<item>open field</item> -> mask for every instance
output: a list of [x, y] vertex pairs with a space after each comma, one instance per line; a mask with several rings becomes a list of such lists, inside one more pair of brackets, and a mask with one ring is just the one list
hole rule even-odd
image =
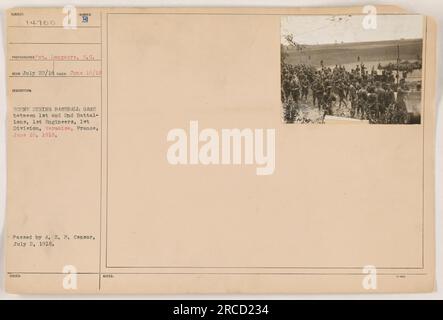
[[392, 62], [396, 62], [397, 58], [397, 46], [399, 47], [400, 59], [412, 61], [420, 60], [422, 55], [422, 50], [423, 44], [422, 39], [409, 39], [405, 40], [397, 40], [370, 42], [348, 43], [327, 44], [317, 45], [302, 45], [301, 51], [294, 47], [284, 47], [288, 55], [286, 62], [292, 64], [309, 64], [320, 68], [322, 60], [325, 66], [344, 65], [351, 65], [355, 67], [355, 64], [359, 63], [358, 58], [370, 67], [372, 62], [378, 63], [379, 62], [385, 63]]

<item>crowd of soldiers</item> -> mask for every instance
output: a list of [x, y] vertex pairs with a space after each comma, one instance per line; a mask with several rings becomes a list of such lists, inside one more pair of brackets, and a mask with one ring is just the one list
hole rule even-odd
[[363, 120], [367, 120], [371, 123], [408, 123], [408, 115], [405, 99], [409, 90], [406, 80], [407, 72], [400, 73], [388, 68], [384, 69], [381, 65], [368, 71], [363, 62], [347, 72], [344, 66], [324, 67], [322, 62], [318, 70], [313, 66], [301, 64], [296, 65], [286, 64], [282, 65], [281, 93], [284, 110], [283, 116], [286, 123], [299, 122], [309, 122], [311, 119], [305, 119], [300, 114], [300, 103], [307, 103], [310, 95], [310, 105], [314, 108], [318, 108], [322, 123], [326, 115], [333, 115], [344, 116]]

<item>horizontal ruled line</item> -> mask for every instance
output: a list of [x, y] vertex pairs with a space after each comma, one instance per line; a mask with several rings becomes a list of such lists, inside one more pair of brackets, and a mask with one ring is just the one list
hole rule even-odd
[[36, 62], [53, 62], [51, 61], [58, 62], [97, 62], [102, 61], [101, 59], [97, 59], [91, 60], [85, 59], [73, 60], [75, 59], [67, 60], [47, 59], [9, 59], [9, 61], [14, 61], [25, 62], [29, 61]]
[[66, 77], [75, 78], [99, 78], [102, 76], [14, 76], [10, 75], [9, 77], [14, 78], [68, 78]]
[[84, 28], [100, 28], [100, 26], [76, 26], [76, 28], [71, 27], [57, 26], [24, 26], [13, 25], [7, 27], [14, 28], [61, 28], [69, 30], [72, 30]]
[[[305, 266], [301, 266], [297, 267], [291, 266], [290, 267], [286, 266], [229, 266], [225, 267], [217, 266], [116, 266], [106, 265], [107, 268], [113, 268], [130, 269], [134, 268], [145, 269], [173, 269], [177, 268], [182, 269], [311, 269], [315, 270], [322, 269], [328, 269], [332, 270], [336, 269], [351, 270], [353, 269], [358, 270], [362, 270], [365, 266], [330, 266], [326, 267], [312, 266], [311, 267]], [[418, 267], [377, 267], [378, 270], [422, 270], [425, 268], [417, 266]]]
[[[289, 275], [336, 275], [341, 276], [345, 275], [356, 276], [360, 276], [361, 278], [362, 273], [352, 273], [348, 272], [344, 273], [334, 272], [336, 273], [326, 272], [284, 272], [280, 273], [274, 272], [232, 272], [234, 273], [228, 272], [102, 272], [101, 275], [112, 275], [116, 274], [127, 275], [273, 275], [271, 276], [280, 275], [286, 276]], [[41, 275], [65, 275], [68, 273], [58, 272], [6, 272], [10, 275], [18, 274]], [[390, 276], [408, 275], [415, 276], [425, 276], [429, 273], [410, 273], [377, 273], [377, 275]], [[77, 272], [73, 274], [80, 274], [95, 275], [100, 273], [98, 272]]]

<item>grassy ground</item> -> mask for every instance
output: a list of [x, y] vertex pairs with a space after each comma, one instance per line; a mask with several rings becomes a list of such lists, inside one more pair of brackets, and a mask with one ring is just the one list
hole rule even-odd
[[[299, 100], [297, 113], [295, 121], [297, 123], [305, 122], [314, 123], [323, 123], [324, 110], [319, 110], [318, 106], [313, 104], [312, 92], [310, 89], [308, 96], [306, 100], [303, 99]], [[332, 116], [333, 116], [351, 119], [351, 105], [350, 101], [345, 100], [340, 106], [338, 96], [336, 96], [336, 101], [332, 105]], [[408, 112], [416, 114], [420, 114], [421, 104], [421, 91], [411, 91], [408, 95], [406, 100], [406, 104]]]

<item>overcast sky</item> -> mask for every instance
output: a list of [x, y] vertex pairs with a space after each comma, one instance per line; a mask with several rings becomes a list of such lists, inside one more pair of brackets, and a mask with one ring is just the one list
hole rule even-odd
[[345, 16], [303, 16], [299, 15], [282, 17], [281, 22], [281, 27], [282, 43], [287, 44], [283, 37], [289, 33], [293, 34], [294, 41], [301, 44], [324, 44], [329, 43], [377, 41], [400, 39], [411, 39], [422, 38], [423, 32], [423, 17], [419, 15], [377, 15], [377, 28], [365, 30], [363, 27], [362, 22], [365, 16], [363, 15]]

